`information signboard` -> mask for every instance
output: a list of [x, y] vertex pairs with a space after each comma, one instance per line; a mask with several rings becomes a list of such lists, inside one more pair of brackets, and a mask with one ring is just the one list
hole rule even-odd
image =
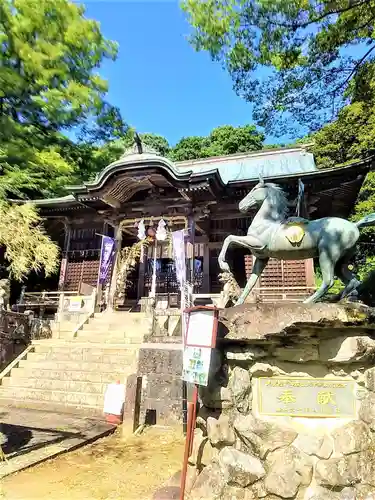
[[203, 386], [207, 386], [208, 382], [212, 349], [216, 344], [218, 317], [218, 310], [213, 307], [202, 306], [200, 307], [195, 307], [185, 311], [188, 317], [187, 326], [185, 334], [183, 361], [183, 380], [190, 383]]
[[80, 296], [70, 297], [68, 311], [71, 312], [77, 312], [82, 308], [83, 302], [83, 298]]

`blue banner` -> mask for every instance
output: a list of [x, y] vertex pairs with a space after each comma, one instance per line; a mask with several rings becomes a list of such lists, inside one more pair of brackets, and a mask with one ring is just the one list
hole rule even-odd
[[99, 278], [99, 284], [104, 284], [106, 281], [112, 260], [114, 254], [115, 242], [113, 238], [107, 236], [103, 236], [102, 241], [100, 261]]

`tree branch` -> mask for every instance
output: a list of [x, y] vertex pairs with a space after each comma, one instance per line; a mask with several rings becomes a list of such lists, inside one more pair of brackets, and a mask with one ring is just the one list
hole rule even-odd
[[357, 71], [362, 64], [369, 55], [375, 48], [374, 44], [366, 53], [356, 64], [346, 79], [338, 86], [331, 92], [336, 95], [336, 92], [344, 87], [350, 80]]
[[276, 26], [284, 27], [289, 28], [296, 30], [300, 28], [305, 28], [312, 24], [314, 24], [321, 21], [327, 17], [331, 15], [344, 13], [356, 8], [362, 5], [366, 5], [371, 0], [364, 0], [359, 2], [358, 2], [343, 8], [322, 13], [322, 14], [302, 23], [299, 23], [295, 21], [291, 23], [282, 23], [271, 20], [272, 19], [267, 19], [267, 23], [268, 22]]

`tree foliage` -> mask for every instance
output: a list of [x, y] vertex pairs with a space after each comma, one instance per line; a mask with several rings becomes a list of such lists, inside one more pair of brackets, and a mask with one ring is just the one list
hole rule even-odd
[[0, 31], [1, 41], [0, 50], [1, 64], [0, 68], [1, 94], [0, 108], [2, 116], [18, 123], [30, 123], [43, 129], [48, 127], [56, 130], [78, 124], [84, 119], [92, 115], [98, 115], [103, 109], [103, 98], [107, 90], [107, 83], [95, 72], [104, 58], [115, 59], [117, 47], [114, 43], [105, 39], [101, 33], [98, 22], [84, 18], [84, 8], [66, 0], [40, 0], [34, 2], [27, 0], [0, 0]]
[[233, 78], [235, 90], [248, 101], [254, 103], [255, 117], [259, 124], [266, 127], [266, 131], [285, 133], [288, 126], [288, 117], [312, 130], [316, 130], [328, 120], [334, 119], [341, 108], [353, 99], [365, 74], [367, 81], [373, 82], [375, 47], [374, 34], [375, 0], [183, 0], [183, 7], [194, 30], [191, 40], [196, 50], [207, 50], [213, 59], [222, 62]]
[[[48, 237], [43, 230], [39, 216], [31, 205], [14, 205], [4, 202], [6, 198], [30, 198], [51, 196], [60, 193], [65, 185], [81, 176], [95, 149], [94, 143], [112, 140], [125, 134], [127, 129], [118, 110], [106, 101], [107, 83], [96, 73], [103, 59], [116, 59], [117, 45], [103, 37], [98, 23], [84, 17], [84, 8], [68, 0], [0, 0], [0, 246], [9, 265], [10, 274], [17, 279], [21, 279], [30, 271], [44, 269], [47, 276], [56, 270], [58, 248]], [[75, 144], [63, 134], [74, 127], [85, 138], [86, 144]]]
[[264, 135], [253, 125], [247, 125], [240, 127], [226, 125], [215, 128], [207, 137], [194, 136], [182, 138], [171, 151], [171, 158], [177, 161], [228, 155], [232, 154], [259, 150], [263, 148]]
[[10, 276], [17, 280], [21, 280], [31, 271], [40, 271], [42, 268], [47, 276], [54, 273], [57, 269], [58, 255], [59, 251], [56, 244], [52, 242], [42, 227], [39, 215], [35, 209], [31, 204], [15, 205], [10, 205], [4, 202], [0, 202], [0, 245], [5, 251], [5, 258], [9, 265], [8, 269]]
[[60, 134], [73, 127], [81, 128], [81, 134], [91, 141], [108, 140], [123, 134], [126, 128], [118, 111], [104, 100], [108, 84], [98, 75], [97, 70], [104, 59], [115, 59], [117, 50], [116, 44], [104, 38], [96, 21], [84, 18], [84, 8], [66, 0], [0, 0], [0, 164], [3, 188], [8, 196], [49, 196], [54, 193], [59, 193], [68, 180], [76, 175], [77, 164], [71, 159], [78, 154], [73, 151], [74, 145]]
[[[164, 137], [156, 134], [149, 133], [139, 134], [142, 142], [157, 151], [160, 155], [176, 161], [190, 160], [259, 150], [263, 148], [264, 135], [253, 125], [248, 125], [237, 127], [227, 125], [215, 128], [207, 137], [195, 136], [183, 137], [175, 146], [171, 146]], [[130, 127], [122, 138], [100, 145], [91, 146], [86, 143], [80, 143], [70, 152], [70, 157], [75, 164], [79, 165], [79, 175], [82, 180], [92, 177], [112, 162], [118, 160], [126, 149], [133, 147], [134, 143], [134, 129]]]
[[[312, 143], [311, 151], [314, 155], [318, 168], [332, 168], [363, 159], [375, 153], [375, 95], [372, 91], [373, 81], [362, 82], [362, 92], [357, 89], [356, 100], [342, 109], [338, 114], [337, 119], [323, 126], [320, 130], [306, 138], [305, 142]], [[359, 275], [363, 279], [366, 274], [374, 268], [375, 262], [375, 232], [372, 227], [361, 231], [359, 256], [357, 260]], [[369, 172], [359, 194], [352, 216], [352, 220], [358, 220], [370, 213], [375, 213], [375, 172]]]
[[[100, 172], [111, 163], [120, 159], [126, 150], [134, 146], [134, 129], [128, 127], [122, 136], [116, 139], [100, 144], [83, 141], [76, 143], [66, 140], [64, 154], [76, 167], [77, 182], [81, 182], [87, 180], [92, 179]], [[150, 133], [139, 134], [144, 145], [148, 145], [158, 152], [161, 156], [168, 156], [170, 152], [170, 147], [168, 141], [163, 137], [159, 135]]]

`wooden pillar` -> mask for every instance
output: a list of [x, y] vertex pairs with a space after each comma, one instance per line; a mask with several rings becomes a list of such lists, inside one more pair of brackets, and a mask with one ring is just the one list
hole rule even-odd
[[208, 240], [204, 242], [203, 264], [203, 293], [210, 293], [210, 255], [209, 246], [209, 242]]
[[194, 274], [195, 268], [194, 270], [195, 258], [195, 221], [193, 215], [189, 215], [188, 219], [189, 241], [191, 254], [189, 260], [187, 268], [188, 270], [188, 280], [193, 286], [194, 280]]
[[65, 232], [64, 247], [61, 262], [59, 278], [58, 287], [58, 291], [63, 291], [65, 286], [66, 273], [68, 264], [68, 253], [70, 248], [71, 232], [71, 225], [69, 221], [64, 221]]
[[114, 224], [115, 242], [115, 246], [113, 263], [111, 281], [109, 293], [108, 310], [114, 310], [114, 304], [116, 288], [117, 280], [118, 268], [120, 255], [122, 242], [122, 231], [119, 223]]
[[137, 284], [137, 302], [141, 299], [144, 294], [144, 286], [145, 272], [148, 247], [144, 246], [144, 249], [143, 258], [139, 263], [138, 283]]

